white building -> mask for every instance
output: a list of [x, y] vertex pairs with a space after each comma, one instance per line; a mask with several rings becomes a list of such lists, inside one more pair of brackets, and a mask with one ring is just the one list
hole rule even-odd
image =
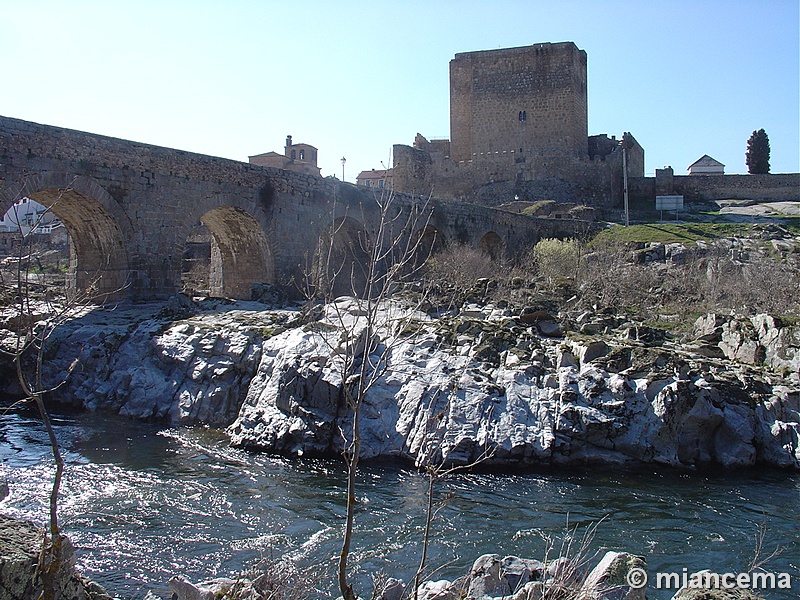
[[724, 175], [724, 167], [726, 166], [708, 155], [704, 155], [688, 167], [689, 175]]
[[36, 233], [49, 234], [53, 229], [62, 225], [59, 219], [44, 206], [28, 198], [24, 197], [7, 211], [0, 221], [0, 231], [7, 232], [21, 232], [24, 236], [34, 228]]

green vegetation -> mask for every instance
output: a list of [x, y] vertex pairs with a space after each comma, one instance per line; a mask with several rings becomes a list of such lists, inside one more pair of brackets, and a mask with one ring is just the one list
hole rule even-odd
[[580, 243], [575, 239], [567, 240], [551, 239], [547, 238], [539, 241], [533, 248], [531, 254], [532, 261], [540, 275], [544, 276], [551, 284], [561, 278], [570, 277], [577, 273], [579, 266], [582, 249]]
[[549, 200], [535, 202], [521, 211], [523, 215], [533, 216], [537, 214], [540, 210], [546, 206], [555, 204], [555, 201]]
[[768, 136], [763, 128], [753, 132], [747, 143], [746, 158], [746, 162], [749, 174], [768, 174], [770, 171], [770, 146]]
[[[728, 237], [746, 237], [752, 235], [759, 225], [750, 223], [706, 223], [695, 222], [691, 223], [657, 223], [633, 225], [627, 227], [620, 225], [613, 225], [598, 234], [593, 241], [593, 245], [598, 245], [606, 243], [627, 243], [631, 242], [652, 243], [692, 243], [700, 240], [709, 242], [715, 240]], [[800, 226], [800, 218], [798, 218], [797, 226]]]

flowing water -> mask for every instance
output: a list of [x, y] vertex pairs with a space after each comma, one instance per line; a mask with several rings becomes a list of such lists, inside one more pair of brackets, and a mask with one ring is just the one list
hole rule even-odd
[[[333, 596], [334, 571], [344, 513], [343, 464], [326, 460], [290, 460], [231, 449], [221, 433], [201, 428], [172, 428], [92, 414], [58, 415], [54, 421], [68, 466], [61, 494], [60, 513], [63, 527], [76, 545], [82, 570], [122, 599], [142, 599], [149, 589], [162, 599], [171, 597], [166, 582], [172, 574], [183, 574], [193, 581], [236, 573], [264, 556], [287, 556], [313, 570], [319, 598]], [[754, 537], [762, 526], [766, 528], [765, 553], [781, 545], [782, 553], [767, 564], [766, 571], [790, 573], [792, 589], [766, 592], [768, 598], [797, 598], [800, 594], [800, 475], [768, 470], [709, 474], [685, 474], [662, 469], [643, 472], [589, 470], [585, 471], [454, 475], [437, 485], [437, 499], [448, 498], [435, 522], [430, 558], [433, 565], [445, 565], [436, 578], [454, 578], [485, 552], [543, 559], [549, 542], [559, 550], [566, 533], [577, 527], [577, 539], [598, 522], [591, 549], [620, 549], [645, 556], [649, 573], [695, 571], [708, 568], [720, 573], [746, 570], [756, 547]], [[379, 570], [408, 580], [418, 564], [428, 482], [422, 474], [393, 465], [370, 464], [362, 468], [354, 561], [361, 592], [368, 592], [368, 574]], [[45, 524], [53, 466], [45, 431], [34, 414], [25, 411], [0, 415], [0, 475], [8, 481], [10, 494], [0, 505], [0, 512]], [[649, 589], [649, 598], [670, 598], [675, 591]]]

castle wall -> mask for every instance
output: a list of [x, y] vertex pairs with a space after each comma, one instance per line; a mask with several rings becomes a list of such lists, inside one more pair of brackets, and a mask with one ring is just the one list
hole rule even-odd
[[614, 141], [614, 149], [604, 157], [591, 160], [587, 157], [551, 162], [532, 159], [530, 154], [506, 151], [479, 154], [469, 161], [456, 162], [440, 153], [402, 145], [394, 145], [394, 189], [412, 194], [442, 198], [453, 198], [493, 206], [513, 201], [515, 196], [524, 201], [548, 200], [586, 204], [594, 206], [613, 206], [622, 204], [623, 185], [622, 142], [627, 139], [629, 176], [642, 176], [644, 171], [644, 151], [630, 134], [626, 133], [622, 141]]
[[[608, 206], [622, 204], [622, 142], [604, 135], [592, 137], [593, 156], [589, 156], [587, 104], [587, 54], [571, 42], [538, 44], [524, 47], [457, 54], [450, 64], [451, 102], [451, 138], [449, 143], [432, 144], [418, 133], [413, 148], [397, 144], [394, 149], [394, 189], [405, 192], [493, 205], [508, 203], [516, 197], [526, 200], [550, 200]], [[644, 174], [644, 150], [627, 132], [623, 138], [626, 142], [629, 174], [640, 177]]]
[[743, 175], [724, 175], [711, 177], [700, 175], [673, 176], [657, 178], [634, 178], [629, 180], [629, 192], [632, 200], [640, 202], [654, 202], [656, 195], [683, 195], [686, 202], [711, 201], [729, 199], [736, 199], [760, 201], [800, 201], [800, 173], [789, 174]]

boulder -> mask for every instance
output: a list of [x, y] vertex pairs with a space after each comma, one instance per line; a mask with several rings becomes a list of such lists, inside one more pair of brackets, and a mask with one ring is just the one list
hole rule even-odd
[[[757, 594], [751, 590], [742, 588], [743, 589], [736, 588], [728, 589], [720, 587], [707, 587], [699, 585], [692, 585], [691, 583], [685, 587], [681, 587], [671, 600], [765, 600], [763, 596]], [[695, 574], [700, 577], [704, 576], [706, 573], [711, 574], [709, 570]]]
[[173, 576], [168, 582], [170, 588], [173, 592], [173, 596], [174, 600], [214, 600], [222, 596], [234, 585], [235, 581], [227, 578], [220, 578], [197, 583], [193, 584], [185, 578], [180, 576]]
[[702, 339], [708, 342], [718, 342], [720, 338], [723, 324], [727, 322], [727, 319], [720, 315], [712, 313], [700, 317], [695, 321], [693, 329], [697, 339]]
[[[711, 357], [723, 357], [743, 363], [754, 365], [764, 364], [774, 369], [796, 373], [800, 372], [800, 324], [765, 314], [758, 314], [748, 318], [710, 314], [700, 318], [695, 322], [694, 331], [700, 349], [709, 349], [704, 354]], [[713, 349], [715, 345], [719, 347], [720, 356]]]
[[[487, 308], [466, 307], [472, 317], [450, 316], [435, 320], [393, 301], [379, 307], [377, 328], [366, 330], [367, 307], [350, 297], [308, 312], [291, 311], [202, 303], [191, 317], [173, 322], [156, 316], [129, 318], [123, 312], [137, 307], [100, 310], [57, 328], [46, 380], [60, 382], [77, 356], [79, 365], [52, 396], [68, 398], [91, 410], [110, 410], [133, 417], [226, 427], [235, 446], [296, 456], [340, 454], [344, 443], [340, 431], [351, 431], [352, 415], [345, 402], [345, 387], [356, 380], [341, 373], [345, 359], [379, 366], [361, 407], [362, 456], [394, 457], [419, 465], [435, 460], [463, 464], [479, 459], [490, 465], [571, 465], [649, 463], [691, 467], [708, 465], [747, 466], [762, 463], [800, 469], [796, 388], [800, 356], [797, 326], [765, 315], [743, 321], [712, 314], [696, 322], [696, 335], [709, 337], [705, 347], [682, 346], [659, 330], [630, 323], [621, 331], [612, 329], [600, 339], [589, 336], [558, 339], [537, 335], [522, 323]], [[765, 362], [779, 373], [765, 374], [721, 358], [723, 334], [731, 353], [742, 358], [743, 341], [752, 340], [764, 349]], [[527, 317], [535, 326], [553, 322], [551, 312], [531, 307]], [[588, 313], [578, 320], [597, 319]]]
[[607, 552], [601, 561], [588, 575], [577, 568], [576, 559], [567, 557], [560, 557], [546, 565], [540, 561], [510, 556], [501, 559], [498, 554], [486, 554], [475, 560], [468, 574], [452, 582], [444, 580], [424, 583], [418, 590], [419, 597], [425, 600], [453, 600], [459, 598], [477, 600], [542, 600], [549, 597], [572, 598], [579, 600], [645, 600], [645, 588], [632, 587], [647, 581], [640, 578], [646, 565], [643, 558], [622, 552]]
[[450, 581], [445, 580], [425, 581], [418, 589], [418, 600], [460, 600], [464, 598], [463, 591], [459, 589], [454, 589]]
[[529, 325], [542, 321], [556, 321], [555, 317], [548, 311], [542, 308], [530, 307], [526, 307], [521, 312], [519, 318], [522, 322]]
[[606, 356], [612, 350], [604, 340], [570, 340], [569, 345], [573, 350], [575, 355], [582, 364], [591, 362]]
[[[584, 581], [577, 596], [578, 600], [646, 600], [646, 586], [632, 587], [642, 581], [646, 584], [646, 575], [644, 570], [646, 566], [644, 558], [623, 552], [608, 551], [599, 563], [589, 574]], [[636, 579], [641, 575], [642, 579]]]
[[378, 597], [378, 600], [402, 600], [405, 592], [405, 586], [402, 580], [391, 577], [387, 579], [385, 584]]
[[485, 596], [508, 596], [512, 591], [502, 575], [502, 562], [499, 555], [493, 554], [488, 554], [482, 556], [475, 560], [469, 573], [469, 584], [467, 588], [467, 597], [472, 598], [482, 598]]
[[541, 320], [536, 323], [537, 330], [542, 336], [549, 337], [559, 337], [563, 336], [563, 331], [559, 323], [554, 320]]
[[[44, 532], [30, 523], [16, 520], [0, 515], [0, 598], [19, 599], [38, 598], [42, 591], [43, 584], [37, 565], [42, 547]], [[76, 571], [74, 549], [68, 538], [61, 536], [58, 564], [51, 578], [59, 596], [73, 600], [113, 600], [102, 587], [86, 578]]]
[[762, 364], [766, 358], [766, 351], [757, 336], [756, 330], [748, 320], [731, 320], [723, 325], [719, 347], [727, 358], [751, 365]]

